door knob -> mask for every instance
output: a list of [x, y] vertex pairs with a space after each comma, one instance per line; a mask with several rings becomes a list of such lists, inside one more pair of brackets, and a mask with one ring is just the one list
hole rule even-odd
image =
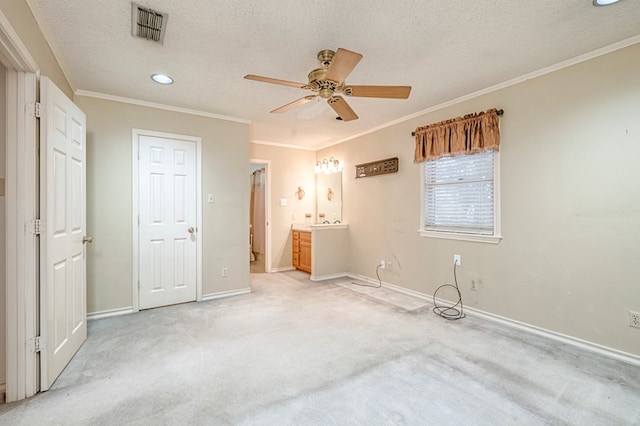
[[188, 230], [189, 233], [192, 234], [196, 231], [195, 230], [193, 227], [189, 227]]
[[84, 236], [82, 241], [84, 245], [85, 244], [88, 243], [92, 243], [93, 241], [93, 237], [88, 236]]

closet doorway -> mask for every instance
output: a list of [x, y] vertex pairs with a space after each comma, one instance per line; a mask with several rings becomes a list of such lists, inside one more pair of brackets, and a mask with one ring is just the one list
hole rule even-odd
[[249, 251], [250, 273], [269, 273], [271, 268], [270, 249], [270, 162], [267, 160], [250, 159], [249, 175], [250, 195], [249, 207], [250, 205], [249, 236]]

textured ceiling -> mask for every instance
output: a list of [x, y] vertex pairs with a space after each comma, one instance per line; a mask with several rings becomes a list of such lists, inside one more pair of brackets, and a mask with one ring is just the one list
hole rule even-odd
[[[251, 140], [315, 148], [322, 147], [448, 101], [640, 34], [640, 0], [625, 0], [608, 7], [593, 7], [591, 0], [414, 0], [398, 1], [380, 0], [354, 1], [254, 0], [141, 0], [137, 3], [169, 15], [164, 45], [131, 37], [131, 2], [124, 0], [28, 0], [74, 89], [187, 108], [251, 121]], [[346, 81], [354, 85], [410, 85], [414, 87], [408, 100], [357, 98], [346, 99], [361, 119], [342, 123], [327, 104], [314, 102], [280, 115], [268, 111], [311, 93], [300, 89], [246, 80], [242, 77], [248, 73], [305, 83], [308, 72], [317, 67], [316, 52], [342, 47], [365, 55]], [[150, 80], [151, 73], [166, 73], [176, 80], [172, 86], [159, 86]]]

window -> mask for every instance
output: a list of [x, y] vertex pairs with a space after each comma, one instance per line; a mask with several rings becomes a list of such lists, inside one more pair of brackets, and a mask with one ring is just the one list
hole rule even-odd
[[499, 200], [498, 169], [499, 153], [492, 151], [466, 155], [448, 156], [424, 162], [423, 226], [420, 235], [433, 237], [492, 242], [499, 243]]

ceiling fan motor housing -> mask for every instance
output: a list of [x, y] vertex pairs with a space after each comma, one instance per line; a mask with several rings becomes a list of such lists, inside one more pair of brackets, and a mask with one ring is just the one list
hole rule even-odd
[[321, 67], [323, 68], [317, 68], [312, 71], [308, 74], [309, 84], [304, 87], [318, 93], [319, 96], [325, 99], [327, 99], [331, 97], [336, 89], [337, 89], [338, 83], [324, 78], [327, 72], [327, 68]]

